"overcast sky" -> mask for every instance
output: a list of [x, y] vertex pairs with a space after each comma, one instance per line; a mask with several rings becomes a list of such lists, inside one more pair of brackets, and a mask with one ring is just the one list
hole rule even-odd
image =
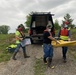
[[50, 13], [55, 14], [53, 18], [55, 19], [53, 20], [58, 19], [59, 23], [61, 23], [61, 21], [62, 21], [65, 14], [68, 13], [70, 14], [72, 19], [74, 19], [73, 24], [76, 24], [76, 0], [0, 0], [0, 25], [6, 25], [10, 26], [11, 30], [8, 32], [15, 32], [15, 30], [19, 24], [21, 24], [22, 23], [23, 25], [26, 20], [26, 17], [29, 13], [33, 11], [35, 11], [39, 12], [37, 11], [42, 12], [52, 12]]

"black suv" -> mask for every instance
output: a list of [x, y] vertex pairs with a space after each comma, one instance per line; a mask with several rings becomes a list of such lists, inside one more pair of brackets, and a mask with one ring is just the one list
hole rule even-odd
[[52, 26], [52, 30], [51, 31], [53, 35], [54, 36], [55, 36], [54, 29], [54, 25], [52, 17], [54, 15], [49, 12], [33, 12], [31, 15], [32, 19], [31, 17], [31, 22], [29, 32], [29, 34], [31, 38], [31, 42], [32, 44], [36, 42], [34, 41], [38, 41], [41, 40], [39, 41], [43, 40], [43, 33], [46, 28], [46, 25], [51, 24]]

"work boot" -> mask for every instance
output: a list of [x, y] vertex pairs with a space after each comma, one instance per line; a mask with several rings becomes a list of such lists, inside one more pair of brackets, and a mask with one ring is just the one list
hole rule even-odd
[[31, 56], [27, 56], [26, 51], [23, 52], [24, 58], [29, 58]]
[[48, 67], [50, 67], [52, 61], [52, 57], [49, 57], [48, 60]]
[[66, 63], [67, 62], [66, 57], [63, 57], [63, 62]]
[[15, 57], [17, 53], [18, 52], [14, 52], [12, 59], [15, 60], [17, 60]]
[[27, 56], [24, 52], [24, 58], [29, 58], [31, 56]]
[[47, 63], [47, 61], [45, 57], [44, 56], [43, 60], [46, 65]]

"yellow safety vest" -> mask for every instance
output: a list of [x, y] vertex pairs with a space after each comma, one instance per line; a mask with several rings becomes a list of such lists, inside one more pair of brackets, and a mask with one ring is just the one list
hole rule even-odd
[[[19, 31], [16, 31], [15, 36], [21, 37], [21, 35]], [[17, 37], [16, 39], [16, 44], [19, 44], [20, 42], [20, 41]]]

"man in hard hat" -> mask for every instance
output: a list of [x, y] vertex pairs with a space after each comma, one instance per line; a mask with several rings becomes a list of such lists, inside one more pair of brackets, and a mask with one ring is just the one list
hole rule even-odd
[[23, 47], [21, 42], [24, 40], [25, 35], [23, 31], [24, 29], [22, 28], [25, 28], [21, 25], [19, 25], [17, 29], [15, 34], [16, 38], [16, 42], [17, 46], [14, 52], [12, 59], [15, 60], [17, 59], [15, 57], [20, 48], [21, 47], [23, 51], [24, 58], [29, 57], [26, 55], [26, 51], [25, 44]]
[[52, 26], [51, 25], [47, 25], [45, 31], [44, 29], [43, 38], [43, 49], [44, 53], [43, 60], [45, 64], [48, 62], [48, 67], [50, 67], [52, 61], [53, 53], [53, 48], [51, 44], [52, 40], [56, 42], [57, 43], [58, 43], [56, 39], [53, 38], [51, 32], [50, 33]]
[[[63, 26], [60, 30], [58, 34], [58, 37], [60, 37], [60, 39], [66, 41], [70, 41], [71, 39], [70, 29], [68, 29], [69, 22], [67, 21], [63, 23]], [[66, 61], [66, 55], [68, 48], [69, 47], [62, 47], [62, 52], [64, 64]]]

